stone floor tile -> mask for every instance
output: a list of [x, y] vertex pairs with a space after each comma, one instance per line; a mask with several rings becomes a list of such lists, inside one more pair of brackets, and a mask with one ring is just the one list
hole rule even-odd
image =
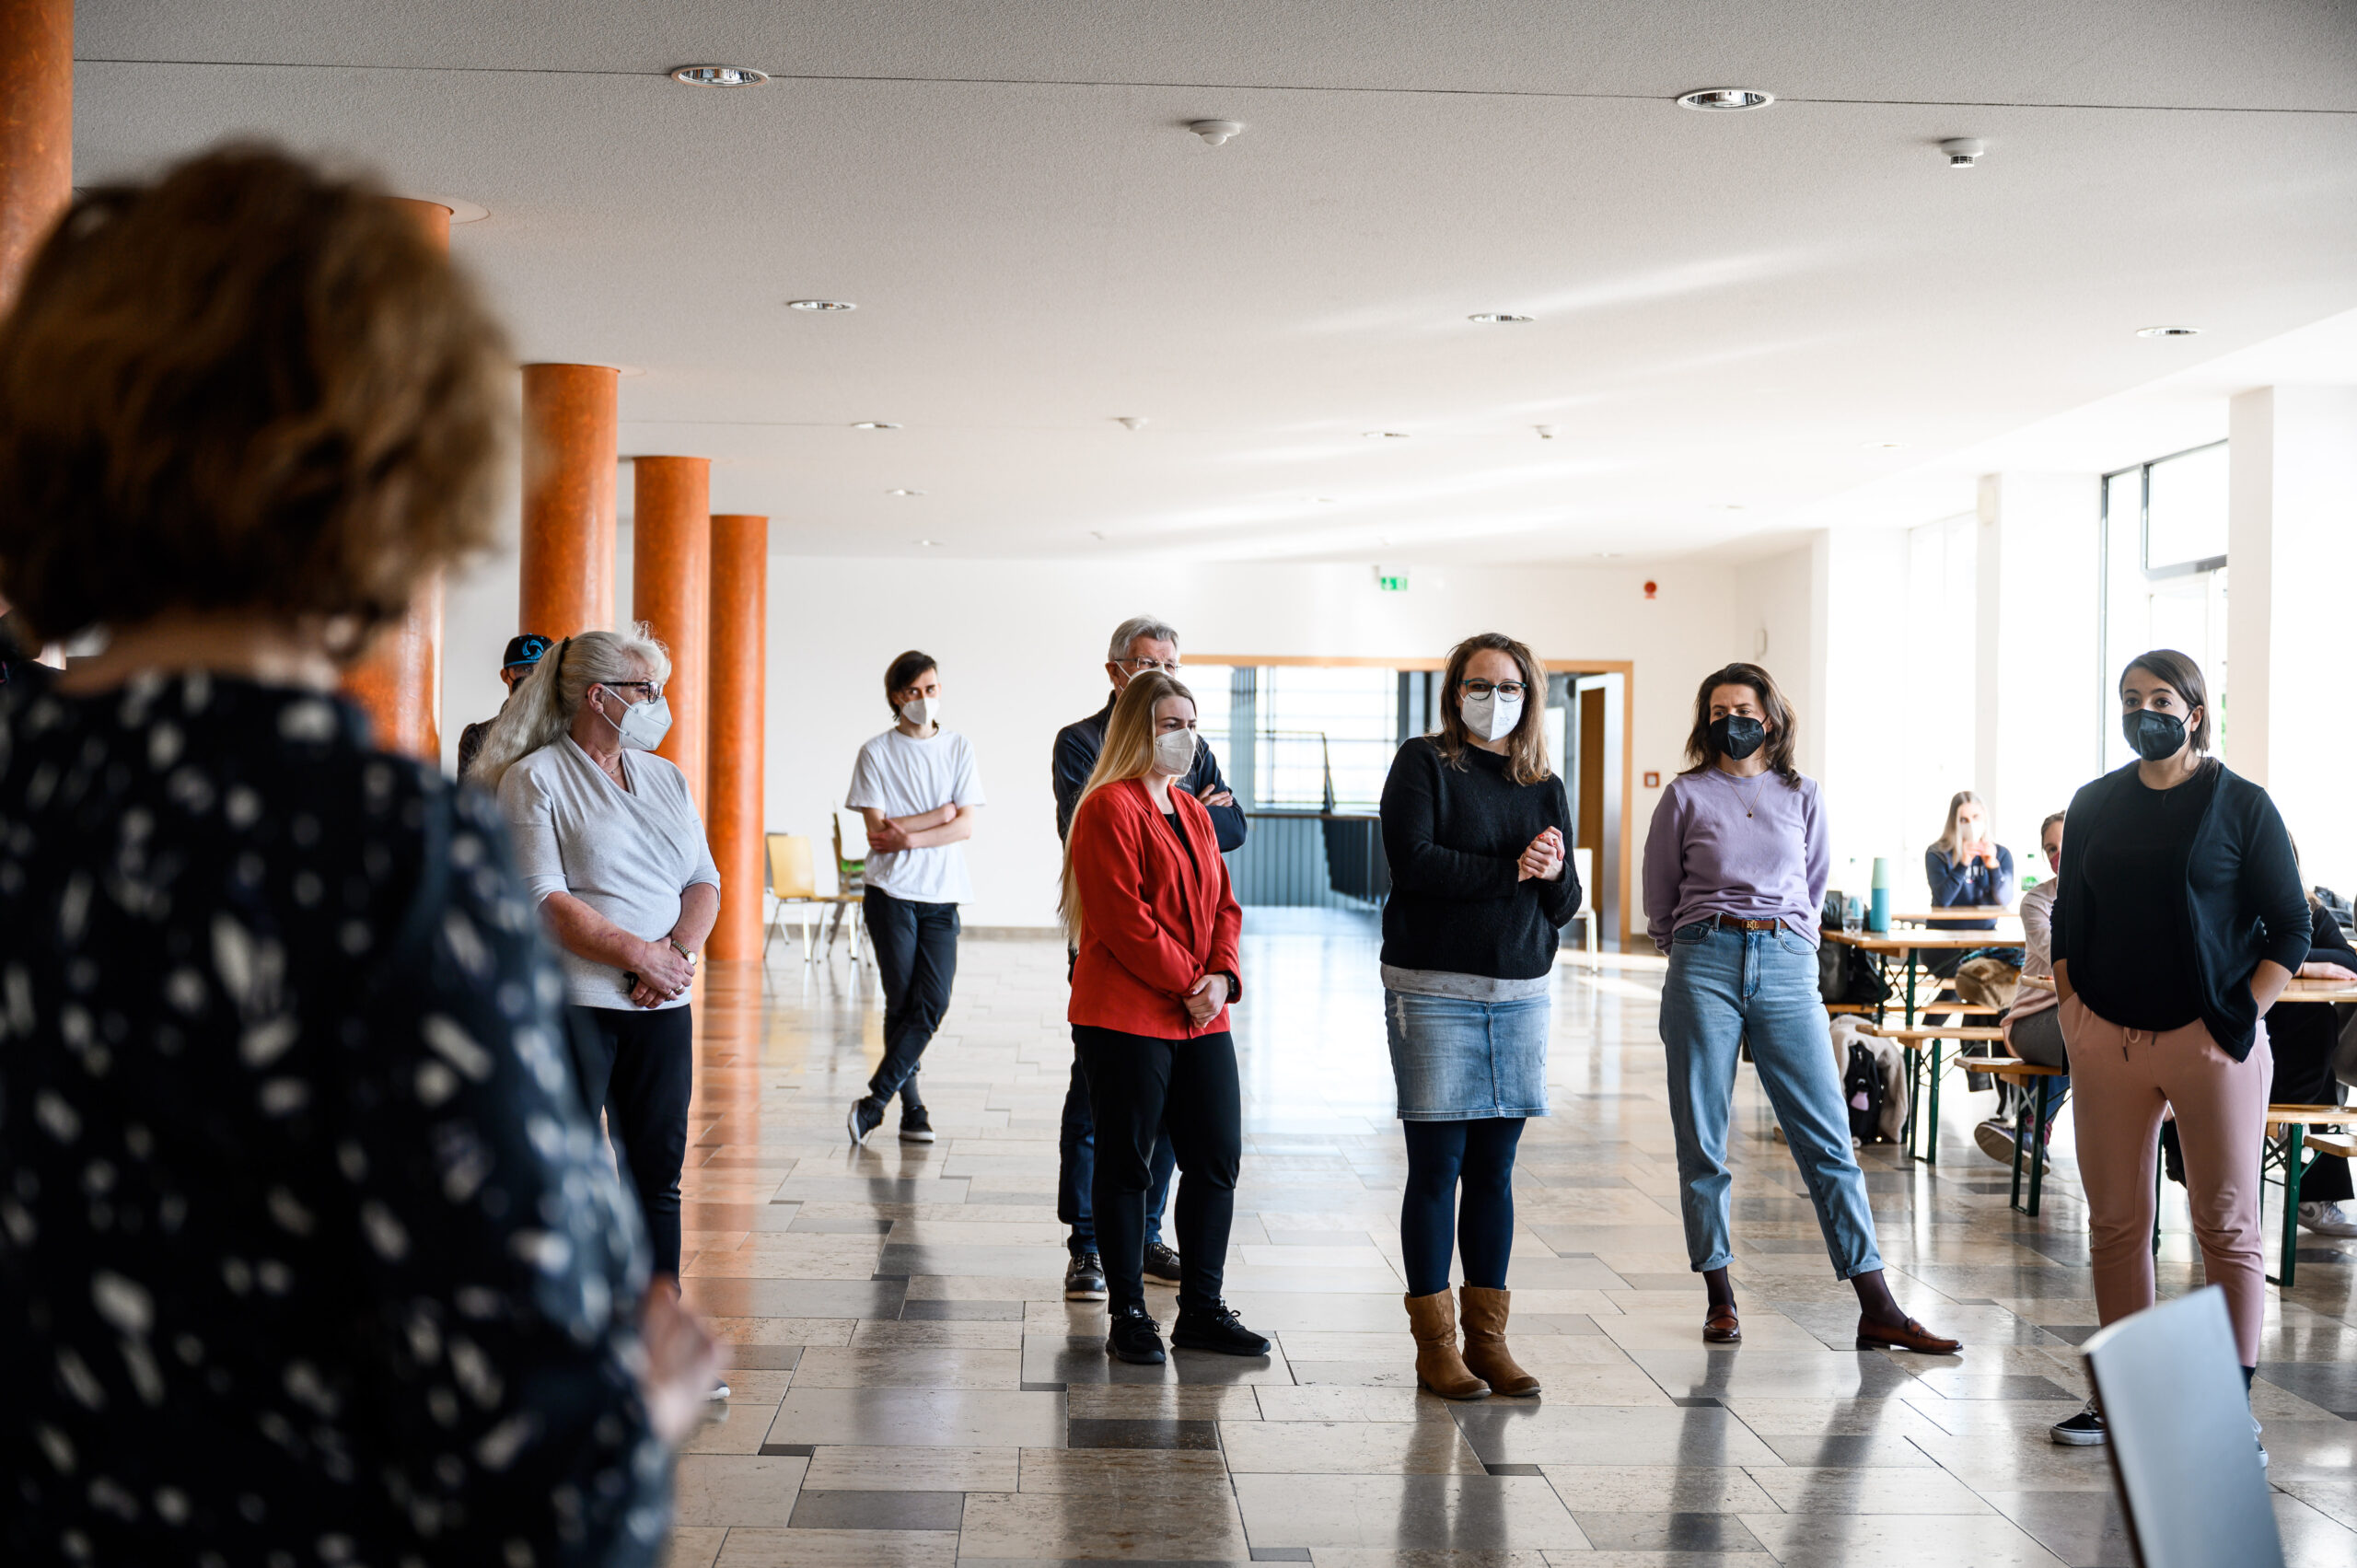
[[729, 1530], [714, 1568], [955, 1568], [959, 1537], [956, 1532], [910, 1532], [737, 1527]]
[[795, 1503], [790, 1525], [796, 1529], [845, 1529], [902, 1531], [941, 1531], [960, 1528], [966, 1495], [958, 1491], [856, 1489], [835, 1492], [815, 1492], [805, 1486]]
[[1585, 1514], [1679, 1514], [1770, 1512], [1777, 1509], [1774, 1500], [1741, 1467], [1572, 1465], [1548, 1465], [1539, 1468], [1575, 1518]]
[[1225, 1462], [1217, 1449], [1032, 1448], [1021, 1450], [1019, 1485], [1013, 1489], [1029, 1493], [1080, 1493], [1112, 1502], [1128, 1495], [1226, 1493], [1229, 1490]]
[[1235, 1499], [1223, 1492], [1200, 1491], [1174, 1495], [1124, 1494], [1114, 1508], [1101, 1496], [1077, 1493], [973, 1493], [968, 1496], [958, 1551], [963, 1558], [1051, 1560], [1108, 1559], [1159, 1562], [1249, 1559], [1249, 1550]]
[[1454, 1424], [1436, 1422], [1261, 1422], [1224, 1424], [1220, 1429], [1221, 1446], [1232, 1473], [1485, 1473], [1483, 1466]]
[[808, 1461], [806, 1458], [722, 1455], [682, 1455], [675, 1469], [676, 1518], [684, 1526], [786, 1526]]
[[713, 1568], [727, 1532], [724, 1527], [679, 1527], [674, 1528], [659, 1563], [659, 1568]]
[[768, 1446], [1057, 1446], [1063, 1443], [1065, 1421], [1062, 1394], [996, 1390], [958, 1391], [900, 1388], [792, 1388], [782, 1403], [767, 1439]]
[[1919, 1516], [1817, 1513], [1737, 1516], [1782, 1564], [1903, 1565], [1907, 1568], [2070, 1568], [2069, 1564], [2009, 1519], [1992, 1510], [1985, 1516], [1942, 1517], [1933, 1529]]
[[1759, 1467], [1751, 1471], [1752, 1480], [1786, 1513], [1820, 1512], [1887, 1515], [1975, 1515], [1989, 1512], [1989, 1504], [1944, 1469], [1905, 1466], [1840, 1469], [1787, 1465], [1780, 1468]]
[[1255, 1547], [1371, 1546], [1410, 1551], [1577, 1549], [1590, 1544], [1543, 1477], [1447, 1475], [1253, 1475], [1236, 1476], [1236, 1493], [1247, 1529]]
[[904, 1347], [868, 1349], [855, 1343], [847, 1349], [816, 1348], [806, 1351], [793, 1376], [795, 1390], [828, 1388], [1017, 1389], [1022, 1380], [1022, 1353], [1017, 1349], [988, 1350]]
[[1720, 1512], [1666, 1513], [1575, 1513], [1575, 1521], [1596, 1551], [1644, 1551], [1683, 1553], [1704, 1551], [1716, 1553], [1759, 1551], [1761, 1545], [1735, 1514]]
[[819, 1446], [809, 1458], [804, 1486], [813, 1491], [899, 1490], [956, 1492], [1006, 1492], [1017, 1489], [1019, 1448], [1012, 1447], [956, 1447]]

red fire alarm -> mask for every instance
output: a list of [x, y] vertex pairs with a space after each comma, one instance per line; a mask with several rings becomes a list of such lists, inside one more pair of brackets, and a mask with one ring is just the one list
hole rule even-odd
[[1647, 771], [1643, 773], [1643, 786], [1647, 788], [1660, 788], [1661, 776], [1658, 771]]
[[1643, 585], [1643, 598], [1649, 601], [1657, 598], [1658, 584], [1652, 580], [1647, 580]]

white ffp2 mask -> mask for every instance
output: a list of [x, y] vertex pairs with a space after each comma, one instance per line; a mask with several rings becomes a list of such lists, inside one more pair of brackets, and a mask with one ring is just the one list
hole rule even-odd
[[1176, 777], [1183, 777], [1192, 768], [1197, 744], [1197, 733], [1189, 728], [1157, 734], [1153, 741], [1155, 767], [1159, 771]]
[[902, 703], [898, 712], [911, 725], [921, 729], [928, 727], [935, 719], [939, 703], [938, 697], [923, 697]]
[[601, 704], [598, 711], [617, 729], [622, 745], [626, 748], [652, 752], [662, 743], [673, 723], [667, 698], [658, 696], [647, 702], [626, 705], [621, 719], [618, 722], [606, 715]]
[[1461, 707], [1461, 717], [1467, 730], [1478, 739], [1494, 741], [1510, 734], [1517, 727], [1523, 708], [1523, 698], [1509, 698], [1492, 692], [1464, 697]]

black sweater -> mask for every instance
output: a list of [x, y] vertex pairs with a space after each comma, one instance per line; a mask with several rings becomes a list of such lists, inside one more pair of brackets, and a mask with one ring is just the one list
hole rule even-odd
[[[2266, 791], [2213, 761], [2214, 781], [2184, 854], [2183, 898], [2170, 908], [2176, 958], [2192, 964], [2201, 1018], [2223, 1051], [2240, 1062], [2250, 1053], [2258, 1014], [2247, 984], [2259, 961], [2272, 960], [2295, 972], [2311, 950], [2310, 917], [2288, 834]], [[2116, 904], [2123, 890], [2090, 876], [2090, 859], [2099, 864], [2120, 851], [2105, 836], [2123, 832], [2125, 791], [2142, 789], [2132, 762], [2082, 787], [2071, 804], [2053, 916], [2053, 956], [2074, 991], [2088, 990], [2087, 1005], [2102, 1016], [2096, 995], [2118, 978], [2105, 971], [2094, 929], [2109, 900]]]
[[[1579, 907], [1582, 891], [1567, 855], [1573, 842], [1566, 795], [1559, 777], [1520, 786], [1507, 777], [1505, 758], [1469, 746], [1460, 756], [1461, 767], [1449, 765], [1428, 737], [1403, 744], [1387, 778], [1380, 807], [1384, 843], [1394, 888], [1384, 912], [1382, 962], [1389, 966], [1505, 979], [1529, 979], [1548, 973], [1557, 949], [1559, 930]], [[1520, 879], [1516, 863], [1525, 848], [1549, 826], [1562, 833], [1567, 860], [1559, 880]]]

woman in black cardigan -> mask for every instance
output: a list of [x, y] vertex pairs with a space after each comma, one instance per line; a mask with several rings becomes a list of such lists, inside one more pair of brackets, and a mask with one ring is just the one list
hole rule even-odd
[[[2212, 728], [2201, 670], [2183, 653], [2156, 649], [2130, 663], [2119, 682], [2124, 731], [2142, 760], [2082, 787], [2070, 807], [2054, 912], [2054, 974], [2077, 1106], [2077, 1149], [2090, 1212], [2090, 1243], [2098, 1315], [2106, 1325], [2153, 1305], [2155, 1139], [2165, 1109], [2173, 1109], [2186, 1161], [2189, 1201], [2208, 1280], [2223, 1287], [2247, 1377], [2257, 1363], [2265, 1301], [2258, 1175], [2272, 1060], [2262, 1018], [2310, 952], [2310, 918], [2289, 836], [2265, 791], [2206, 755]], [[2052, 1429], [2056, 1441], [2078, 1446], [2106, 1441], [2101, 1417], [2093, 1406]]]
[[[1550, 768], [1542, 728], [1547, 679], [1526, 646], [1499, 633], [1483, 633], [1453, 648], [1441, 688], [1441, 727], [1400, 747], [1381, 796], [1381, 828], [1395, 886], [1385, 911], [1382, 964], [1387, 1032], [1410, 1166], [1401, 1211], [1402, 1245], [1419, 1382], [1448, 1399], [1538, 1394], [1539, 1382], [1515, 1363], [1505, 1347], [1515, 1151], [1527, 1117], [1546, 1114], [1544, 1077], [1552, 966], [1560, 928], [1578, 908], [1581, 889], [1566, 860], [1571, 833], [1565, 789]], [[1461, 1353], [1448, 1286], [1452, 1250], [1462, 1255], [1465, 1342]]]

